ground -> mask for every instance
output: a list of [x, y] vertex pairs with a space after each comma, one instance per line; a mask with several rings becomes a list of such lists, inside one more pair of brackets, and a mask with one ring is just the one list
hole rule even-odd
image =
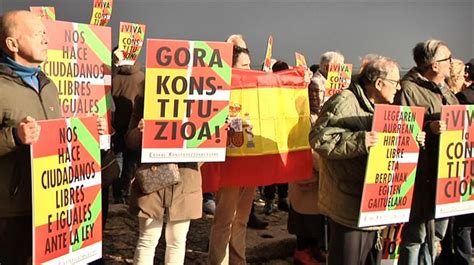
[[[247, 258], [249, 263], [254, 264], [275, 265], [292, 264], [290, 256], [292, 255], [295, 244], [295, 240], [294, 236], [288, 234], [286, 229], [287, 213], [278, 211], [268, 216], [263, 214], [257, 214], [263, 219], [270, 223], [269, 227], [264, 230], [258, 230], [248, 229], [247, 234]], [[136, 217], [131, 215], [127, 211], [127, 206], [123, 204], [115, 204], [110, 206], [108, 221], [104, 233], [103, 245], [104, 247], [104, 260], [106, 264], [132, 264], [135, 245], [138, 237], [138, 222]], [[185, 264], [205, 264], [209, 237], [212, 220], [212, 215], [205, 215], [200, 219], [192, 221], [188, 235], [186, 257]], [[164, 255], [164, 243], [162, 238], [157, 249], [155, 257], [155, 264], [162, 264]], [[257, 213], [261, 213], [262, 203], [257, 204]]]

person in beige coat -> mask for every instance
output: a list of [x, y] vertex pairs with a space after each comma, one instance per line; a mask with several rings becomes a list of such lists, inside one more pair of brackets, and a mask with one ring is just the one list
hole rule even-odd
[[[143, 193], [136, 181], [132, 180], [130, 200], [130, 213], [138, 215], [139, 222], [139, 237], [136, 248], [134, 258], [134, 264], [154, 264], [154, 259], [155, 249], [159, 241], [162, 231], [164, 222], [166, 226], [165, 236], [166, 238], [165, 264], [184, 264], [186, 240], [187, 233], [189, 229], [190, 220], [202, 217], [202, 199], [201, 176], [197, 163], [178, 163], [180, 173], [182, 180], [180, 183], [149, 194]], [[137, 151], [141, 149], [143, 126], [143, 107], [144, 101], [143, 92], [142, 90], [135, 100], [135, 105], [126, 137], [126, 142], [129, 149]]]
[[[318, 197], [319, 161], [319, 157], [317, 153], [312, 151], [313, 159], [312, 163], [313, 169], [313, 174], [312, 178], [292, 183], [289, 183], [289, 192], [290, 208], [288, 216], [288, 230], [290, 234], [295, 234], [297, 242], [293, 259], [295, 264], [317, 264], [326, 260], [326, 256], [321, 247], [325, 237], [325, 227], [324, 229], [325, 218], [320, 212], [318, 206]], [[311, 126], [315, 123], [324, 98], [324, 90], [319, 88], [312, 83], [308, 86], [308, 93], [311, 117]]]

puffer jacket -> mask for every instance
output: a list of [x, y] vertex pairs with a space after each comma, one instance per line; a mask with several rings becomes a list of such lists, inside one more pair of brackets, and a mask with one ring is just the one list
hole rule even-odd
[[[179, 183], [156, 192], [148, 194], [143, 193], [136, 181], [132, 181], [129, 209], [131, 213], [146, 218], [151, 218], [159, 220], [180, 221], [184, 220], [197, 219], [202, 216], [202, 192], [201, 175], [197, 163], [178, 163], [179, 171], [182, 181]], [[143, 89], [135, 100], [135, 105], [126, 137], [127, 147], [138, 152], [141, 148], [142, 136], [137, 127], [141, 118], [143, 117], [143, 110], [144, 104]]]
[[442, 105], [454, 105], [459, 104], [457, 99], [446, 84], [440, 86], [422, 76], [416, 68], [412, 68], [402, 79], [401, 88], [397, 93], [395, 99], [395, 104], [410, 106], [419, 106], [425, 108], [424, 123], [423, 129], [426, 133], [425, 148], [420, 150], [412, 204], [410, 216], [411, 221], [429, 220], [434, 218], [434, 211], [436, 187], [438, 162], [439, 144], [439, 135], [432, 134], [429, 128], [429, 123], [433, 121], [440, 120]]
[[[368, 149], [365, 143], [366, 132], [371, 130], [374, 107], [365, 94], [362, 87], [355, 81], [349, 88], [330, 98], [323, 107], [317, 120], [310, 133], [310, 142], [312, 147], [320, 156], [319, 202], [318, 206], [322, 214], [326, 215], [336, 222], [350, 228], [361, 229], [357, 226], [368, 155]], [[367, 227], [362, 230], [377, 230], [381, 227]]]
[[38, 74], [40, 90], [39, 93], [23, 81], [14, 71], [4, 64], [0, 64], [0, 173], [0, 217], [7, 217], [28, 216], [32, 214], [31, 197], [31, 170], [30, 145], [17, 145], [13, 136], [13, 128], [23, 119], [27, 116], [30, 116], [37, 120], [43, 120], [60, 118], [61, 116], [57, 89], [53, 82], [42, 72]]

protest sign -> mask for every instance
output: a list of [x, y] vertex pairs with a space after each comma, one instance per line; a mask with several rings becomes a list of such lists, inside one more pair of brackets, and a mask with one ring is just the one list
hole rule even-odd
[[131, 23], [125, 22], [120, 22], [119, 44], [119, 48], [123, 53], [123, 59], [120, 65], [133, 65], [137, 59], [145, 40], [145, 32], [146, 26], [142, 24]]
[[33, 234], [33, 264], [84, 264], [100, 258], [102, 254], [101, 167], [98, 130], [95, 117], [78, 118], [38, 121], [42, 129], [38, 142], [31, 146], [32, 180]]
[[301, 54], [297, 52], [295, 52], [295, 54], [296, 66], [300, 66], [307, 67], [307, 65], [304, 55]]
[[328, 99], [333, 95], [338, 93], [344, 89], [349, 87], [351, 82], [352, 68], [352, 64], [329, 64], [328, 69], [327, 79], [325, 85], [325, 94], [324, 103]]
[[34, 6], [30, 7], [30, 9], [31, 12], [38, 15], [39, 16], [43, 19], [48, 20], [55, 20], [55, 9], [54, 7], [38, 6]]
[[90, 24], [93, 25], [102, 26], [106, 26], [108, 23], [111, 17], [112, 12], [113, 0], [94, 0], [93, 3], [93, 10], [91, 19]]
[[399, 224], [391, 225], [385, 228], [382, 232], [383, 243], [381, 265], [397, 265], [399, 257], [399, 248], [401, 241], [401, 234], [404, 224]]
[[58, 89], [60, 108], [63, 117], [81, 117], [95, 115], [108, 118], [109, 130], [101, 138], [101, 148], [108, 149], [110, 145], [111, 123], [111, 109], [112, 105], [111, 86], [111, 28], [69, 22], [44, 20], [47, 31], [47, 35], [49, 39], [48, 48], [48, 60], [42, 65], [42, 69], [55, 84]]
[[446, 122], [447, 128], [445, 132], [441, 133], [440, 138], [439, 149], [438, 176], [436, 192], [436, 207], [435, 214], [436, 218], [441, 218], [458, 215], [466, 214], [474, 212], [474, 161], [473, 157], [474, 153], [474, 105], [459, 105], [455, 106], [443, 106], [440, 119]]
[[358, 226], [362, 227], [405, 222], [409, 219], [420, 146], [416, 140], [418, 133], [423, 129], [424, 108], [418, 107], [383, 105], [376, 104], [375, 109], [372, 130], [377, 132], [378, 138], [378, 143], [370, 148], [361, 203], [359, 221]]
[[227, 151], [225, 163], [205, 163], [201, 168], [203, 183], [203, 189], [207, 191], [215, 191], [222, 187], [261, 186], [307, 179], [312, 176], [312, 155], [308, 140], [310, 128], [310, 117], [307, 84], [304, 80], [305, 70], [302, 66], [288, 70], [272, 73], [239, 69], [233, 69], [228, 124]]
[[170, 162], [223, 161], [225, 157], [226, 134], [225, 121], [229, 111], [228, 104], [230, 92], [232, 57], [232, 44], [219, 42], [163, 40], [147, 39], [146, 80], [144, 114], [145, 127], [143, 135], [142, 152], [142, 162]]
[[271, 64], [272, 52], [273, 40], [272, 36], [269, 36], [267, 43], [267, 47], [264, 61], [263, 68], [262, 70], [265, 72], [270, 72]]

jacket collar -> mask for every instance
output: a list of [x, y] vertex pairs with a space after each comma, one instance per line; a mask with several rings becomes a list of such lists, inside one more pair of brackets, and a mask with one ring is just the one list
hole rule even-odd
[[360, 106], [366, 111], [372, 113], [374, 113], [374, 104], [370, 101], [365, 92], [365, 89], [363, 88], [359, 79], [353, 81], [348, 89], [349, 90], [354, 94], [359, 102]]
[[[28, 83], [24, 82], [22, 78], [12, 69], [6, 64], [2, 63], [0, 63], [0, 77], [3, 76], [18, 84], [25, 86], [25, 85], [32, 88]], [[39, 71], [37, 76], [39, 80], [40, 87], [42, 88], [47, 85], [51, 82], [49, 78], [41, 71]]]
[[430, 90], [436, 93], [441, 93], [441, 87], [447, 87], [447, 85], [443, 82], [444, 83], [440, 86], [434, 82], [429, 80], [420, 73], [416, 67], [413, 67], [402, 79], [402, 81], [409, 81], [414, 83], [420, 86]]
[[444, 81], [440, 86], [434, 82], [429, 80], [423, 76], [421, 74], [415, 66], [403, 77], [402, 82], [402, 88], [403, 86], [403, 82], [407, 81], [412, 82], [417, 85], [421, 87], [429, 90], [435, 93], [440, 95], [443, 105], [447, 104], [452, 105], [458, 104], [457, 99], [451, 91], [448, 85]]

